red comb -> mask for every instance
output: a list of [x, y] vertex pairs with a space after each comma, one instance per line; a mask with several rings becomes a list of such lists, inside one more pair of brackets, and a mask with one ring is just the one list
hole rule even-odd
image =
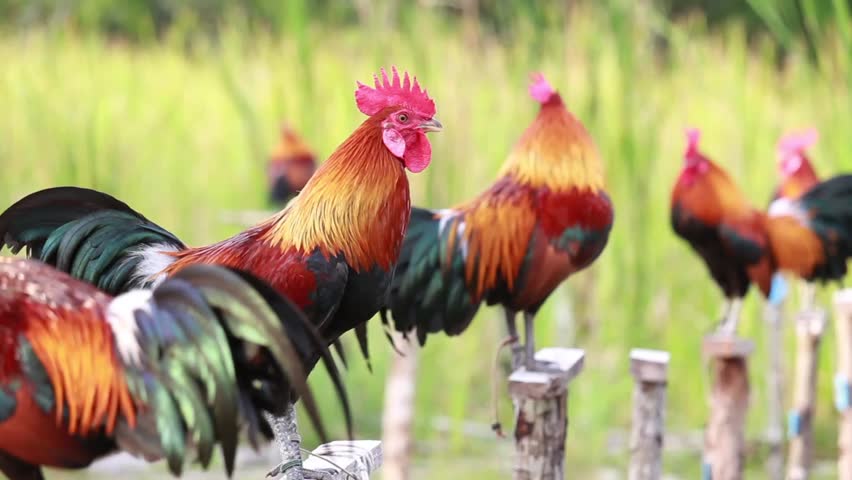
[[701, 133], [699, 129], [693, 127], [686, 129], [685, 133], [687, 138], [687, 152], [696, 152], [698, 145], [700, 139]]
[[359, 82], [355, 92], [356, 102], [360, 111], [365, 114], [371, 116], [390, 106], [402, 105], [415, 111], [425, 116], [432, 117], [436, 111], [434, 101], [430, 99], [425, 89], [421, 89], [415, 77], [409, 78], [409, 74], [405, 71], [402, 82], [395, 67], [391, 67], [393, 79], [389, 79], [385, 70], [381, 69], [382, 79], [380, 83], [378, 76], [374, 75], [374, 82], [375, 88], [371, 88]]
[[531, 97], [540, 103], [545, 103], [550, 100], [551, 96], [556, 92], [547, 81], [542, 73], [538, 72], [535, 72], [530, 75], [531, 79], [531, 83], [529, 87], [529, 93]]
[[778, 141], [777, 149], [780, 154], [799, 153], [804, 151], [815, 144], [819, 136], [818, 132], [814, 127], [800, 132], [793, 132], [785, 135]]

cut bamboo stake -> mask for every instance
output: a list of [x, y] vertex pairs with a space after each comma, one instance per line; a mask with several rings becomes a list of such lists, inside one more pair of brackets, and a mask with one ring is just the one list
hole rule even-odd
[[850, 388], [852, 381], [852, 290], [846, 289], [836, 293], [834, 300], [836, 315], [837, 355], [837, 373], [835, 379], [835, 405], [840, 414], [839, 436], [838, 443], [839, 450], [838, 467], [838, 480], [852, 480], [852, 392]]
[[784, 398], [783, 331], [784, 309], [784, 298], [786, 294], [786, 286], [778, 287], [778, 282], [773, 282], [772, 292], [764, 313], [767, 329], [767, 351], [769, 367], [766, 375], [767, 389], [767, 425], [766, 438], [769, 448], [769, 452], [766, 464], [767, 475], [770, 480], [782, 480], [784, 476], [784, 454], [783, 450], [784, 440], [783, 420]]
[[711, 359], [712, 383], [710, 398], [710, 415], [705, 436], [703, 473], [705, 479], [720, 480], [741, 480], [745, 464], [744, 439], [745, 422], [749, 399], [749, 385], [747, 363], [747, 357], [754, 349], [753, 342], [728, 335], [710, 335], [703, 340], [703, 354]]
[[413, 447], [412, 430], [419, 349], [414, 335], [407, 339], [397, 332], [392, 332], [391, 336], [401, 355], [393, 354], [392, 362], [385, 386], [384, 409], [382, 420], [383, 443], [385, 447], [382, 477], [386, 480], [407, 480], [409, 476], [411, 455]]
[[518, 480], [560, 480], [564, 478], [564, 452], [568, 420], [567, 409], [568, 383], [582, 371], [584, 359], [584, 351], [579, 349], [547, 348], [536, 353], [535, 359], [550, 366], [546, 371], [531, 371], [521, 368], [511, 374], [509, 381], [509, 390], [515, 402], [517, 415], [515, 431], [516, 451], [516, 460], [513, 479]]
[[311, 478], [318, 480], [366, 480], [382, 465], [382, 442], [375, 440], [361, 440], [357, 441], [335, 441], [318, 446], [304, 462], [304, 469], [310, 472]]
[[826, 314], [822, 309], [799, 312], [797, 319], [797, 347], [793, 407], [789, 415], [788, 432], [790, 439], [787, 480], [804, 480], [808, 478], [813, 459], [813, 421], [816, 402], [817, 369], [819, 349], [826, 322]]
[[630, 441], [631, 457], [628, 476], [629, 480], [656, 480], [662, 477], [662, 452], [664, 436], [667, 377], [670, 354], [664, 351], [633, 349], [630, 355], [630, 370], [636, 382], [633, 399], [633, 426]]

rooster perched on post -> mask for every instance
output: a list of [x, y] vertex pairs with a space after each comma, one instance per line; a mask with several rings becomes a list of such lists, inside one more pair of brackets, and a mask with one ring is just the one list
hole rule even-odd
[[221, 446], [227, 475], [232, 474], [240, 427], [247, 426], [253, 443], [259, 433], [271, 434], [259, 421], [260, 410], [279, 412], [289, 399], [289, 385], [306, 399], [316, 426], [324, 437], [306, 381], [307, 364], [316, 351], [331, 361], [326, 347], [301, 311], [256, 279], [241, 276], [222, 267], [195, 266], [184, 269], [153, 290], [134, 290], [114, 298], [45, 264], [31, 260], [0, 258], [0, 471], [13, 480], [42, 480], [40, 467], [83, 468], [95, 460], [119, 449], [152, 460], [166, 458], [171, 472], [180, 476], [186, 457], [196, 456], [206, 469], [217, 444]]
[[846, 275], [846, 261], [852, 254], [852, 175], [838, 176], [817, 184], [796, 199], [781, 198], [765, 213], [754, 209], [726, 172], [710, 160], [698, 148], [700, 131], [692, 129], [687, 132], [688, 144], [684, 156], [685, 164], [672, 193], [671, 221], [674, 231], [689, 244], [704, 260], [713, 278], [727, 298], [720, 330], [727, 333], [736, 332], [742, 301], [753, 281], [765, 296], [769, 295], [773, 275], [778, 271], [789, 271], [808, 281], [840, 280]]
[[785, 198], [791, 200], [795, 200], [814, 186], [820, 181], [806, 152], [818, 139], [818, 132], [814, 129], [810, 129], [803, 132], [797, 132], [786, 135], [779, 140], [777, 147], [777, 166], [780, 182], [773, 199]]
[[[809, 129], [804, 131], [787, 134], [780, 139], [777, 145], [777, 170], [780, 178], [780, 182], [772, 198], [773, 203], [782, 199], [795, 200], [820, 182], [813, 166], [806, 152], [818, 139], [818, 132], [814, 129]], [[807, 309], [813, 305], [816, 293], [816, 286], [811, 282], [807, 281], [801, 286], [802, 308]]]
[[425, 132], [440, 131], [441, 125], [435, 118], [435, 104], [415, 78], [401, 77], [394, 68], [390, 79], [383, 69], [373, 88], [359, 83], [355, 94], [357, 106], [368, 118], [348, 137], [310, 179], [301, 193], [282, 212], [231, 238], [205, 247], [189, 248], [176, 237], [115, 198], [93, 190], [65, 187], [44, 190], [27, 196], [0, 215], [0, 239], [16, 251], [26, 247], [32, 256], [112, 293], [156, 284], [187, 266], [198, 264], [218, 264], [244, 269], [269, 283], [275, 290], [301, 307], [329, 345], [350, 329], [355, 329], [366, 356], [365, 322], [375, 315], [386, 298], [411, 212], [409, 187], [405, 169], [416, 173], [425, 169], [431, 161], [431, 147]]
[[517, 342], [516, 312], [524, 312], [526, 350], [524, 364], [529, 369], [534, 369], [534, 341], [533, 322], [536, 312], [555, 288], [570, 275], [590, 265], [604, 250], [613, 221], [613, 207], [604, 187], [603, 166], [592, 139], [580, 121], [568, 111], [561, 97], [540, 74], [535, 74], [529, 89], [530, 94], [541, 106], [537, 116], [518, 141], [501, 170], [497, 181], [478, 197], [457, 207], [436, 211], [414, 208], [392, 287], [388, 305], [397, 331], [408, 332], [416, 328], [420, 343], [424, 342], [427, 334], [442, 331], [449, 335], [458, 335], [467, 328], [482, 302], [503, 306], [510, 335]]
[[267, 167], [267, 177], [269, 185], [269, 198], [272, 204], [283, 207], [288, 201], [302, 190], [316, 170], [316, 162], [314, 153], [291, 126], [285, 124], [282, 128], [279, 144], [269, 160]]

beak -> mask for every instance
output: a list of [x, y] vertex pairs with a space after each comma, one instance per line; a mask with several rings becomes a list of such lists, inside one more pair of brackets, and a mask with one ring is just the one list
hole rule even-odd
[[444, 126], [440, 123], [437, 119], [433, 118], [428, 121], [421, 123], [419, 126], [420, 129], [425, 132], [440, 132]]

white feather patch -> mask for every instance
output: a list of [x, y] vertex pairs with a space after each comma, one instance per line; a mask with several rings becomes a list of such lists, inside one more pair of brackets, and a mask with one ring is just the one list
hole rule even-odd
[[772, 202], [768, 210], [768, 215], [771, 217], [776, 217], [789, 216], [794, 218], [804, 225], [808, 225], [808, 217], [807, 213], [798, 202], [785, 198], [780, 198]]
[[[468, 246], [464, 236], [464, 233], [466, 229], [466, 224], [463, 219], [457, 222], [456, 231], [456, 239], [460, 247], [463, 259], [467, 260], [468, 252]], [[440, 236], [450, 221], [454, 220], [459, 214], [458, 212], [452, 209], [444, 209], [436, 212], [436, 213], [441, 215], [439, 222], [438, 236]]]
[[137, 339], [138, 327], [134, 313], [141, 310], [153, 315], [152, 306], [152, 290], [132, 290], [117, 297], [108, 305], [106, 314], [107, 320], [110, 325], [118, 351], [126, 365], [140, 366], [141, 348]]
[[162, 272], [175, 261], [175, 257], [168, 255], [163, 252], [175, 252], [179, 250], [176, 246], [163, 243], [159, 243], [144, 247], [130, 254], [133, 256], [139, 257], [141, 261], [133, 275], [134, 282], [141, 284], [151, 282], [150, 287], [155, 287], [164, 281], [166, 277]]

